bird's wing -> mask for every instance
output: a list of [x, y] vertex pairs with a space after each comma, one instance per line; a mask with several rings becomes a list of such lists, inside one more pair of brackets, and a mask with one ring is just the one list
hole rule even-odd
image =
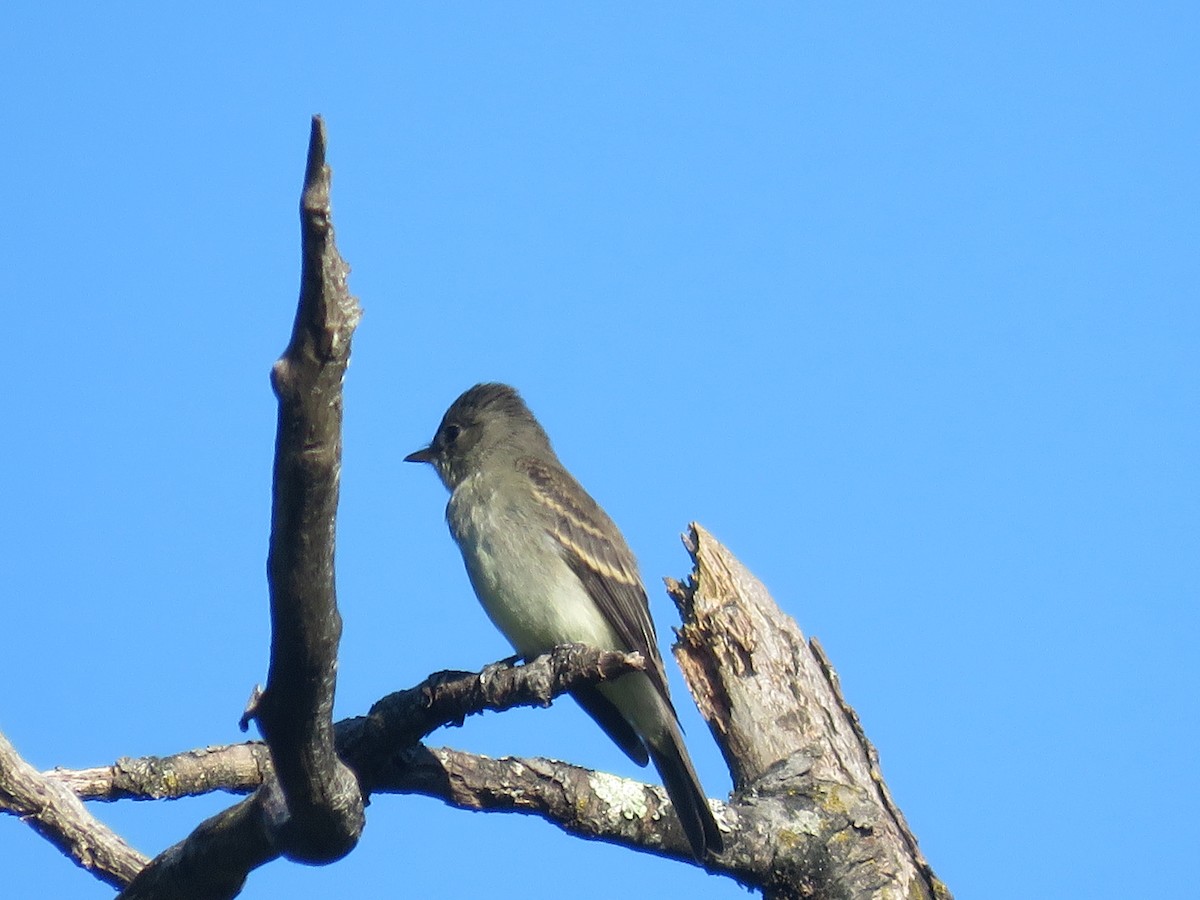
[[563, 467], [525, 456], [516, 463], [529, 478], [537, 501], [554, 514], [549, 534], [562, 549], [564, 559], [580, 580], [606, 620], [629, 649], [640, 652], [646, 660], [646, 673], [670, 706], [664, 670], [646, 597], [633, 555], [609, 517]]

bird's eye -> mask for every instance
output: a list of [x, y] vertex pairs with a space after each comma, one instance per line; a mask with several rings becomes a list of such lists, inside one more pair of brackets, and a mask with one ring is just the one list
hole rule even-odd
[[459, 436], [461, 429], [457, 424], [448, 424], [443, 431], [445, 443], [448, 445], [453, 445]]

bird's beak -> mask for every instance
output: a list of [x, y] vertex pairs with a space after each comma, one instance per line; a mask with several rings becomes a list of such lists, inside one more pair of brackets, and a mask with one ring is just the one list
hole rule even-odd
[[432, 463], [434, 459], [434, 455], [432, 447], [427, 447], [409, 454], [404, 458], [404, 462]]

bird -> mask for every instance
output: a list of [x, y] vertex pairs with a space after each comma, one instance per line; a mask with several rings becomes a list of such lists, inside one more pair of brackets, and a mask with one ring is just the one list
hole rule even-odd
[[601, 649], [641, 653], [646, 667], [606, 682], [572, 691], [574, 699], [631, 760], [641, 766], [653, 761], [697, 861], [724, 850], [722, 835], [688, 754], [672, 702], [645, 591], [634, 556], [616, 525], [560, 462], [545, 431], [513, 386], [481, 382], [462, 393], [446, 411], [429, 445], [406, 456], [404, 461], [431, 464], [450, 493], [445, 519], [460, 551], [472, 586], [487, 615], [519, 655], [529, 660], [562, 644], [579, 642]]

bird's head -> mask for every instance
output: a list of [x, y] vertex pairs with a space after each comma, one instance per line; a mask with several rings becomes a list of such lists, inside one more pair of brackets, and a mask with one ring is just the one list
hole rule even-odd
[[405, 457], [405, 462], [421, 462], [433, 465], [445, 485], [452, 491], [471, 474], [479, 469], [483, 460], [498, 454], [508, 454], [514, 457], [549, 448], [549, 439], [516, 390], [508, 385], [496, 383], [482, 383], [474, 386], [459, 396], [445, 413], [431, 443]]

